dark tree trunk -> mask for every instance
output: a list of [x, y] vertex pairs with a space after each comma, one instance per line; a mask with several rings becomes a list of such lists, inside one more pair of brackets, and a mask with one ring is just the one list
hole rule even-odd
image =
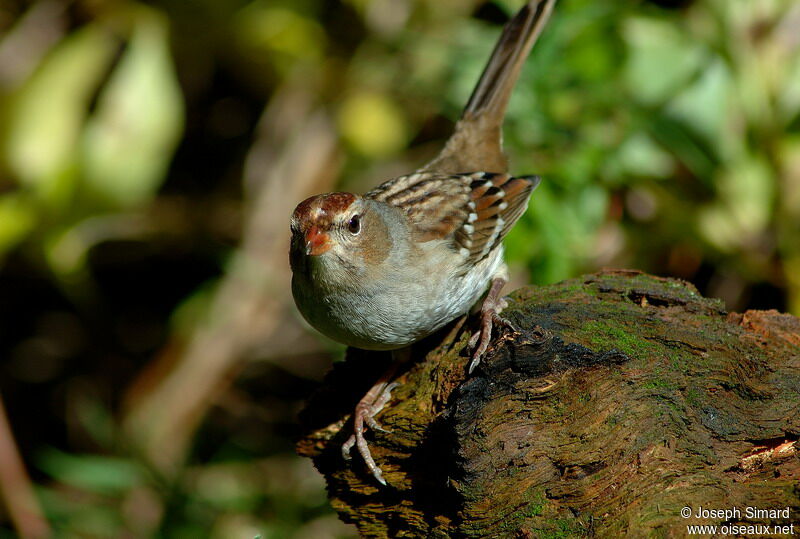
[[[389, 432], [369, 433], [371, 451], [390, 486], [382, 487], [369, 475], [357, 453], [346, 463], [339, 449], [353, 429], [348, 417], [356, 401], [387, 366], [388, 355], [350, 350], [346, 361], [336, 365], [300, 417], [306, 433], [298, 446], [327, 479], [331, 502], [344, 520], [355, 523], [364, 536], [505, 537], [598, 535], [603, 536], [684, 536], [687, 525], [755, 523], [794, 526], [800, 535], [800, 459], [797, 441], [800, 434], [800, 319], [770, 311], [726, 314], [720, 301], [702, 298], [689, 283], [625, 271], [600, 273], [546, 287], [530, 287], [516, 291], [504, 315], [518, 330], [501, 330], [480, 367], [470, 376], [466, 376], [468, 330], [458, 327], [415, 346], [414, 357], [428, 356], [408, 366], [391, 400], [377, 418]], [[683, 507], [740, 510], [729, 518], [681, 518]], [[748, 516], [746, 508], [789, 509], [790, 516]]]

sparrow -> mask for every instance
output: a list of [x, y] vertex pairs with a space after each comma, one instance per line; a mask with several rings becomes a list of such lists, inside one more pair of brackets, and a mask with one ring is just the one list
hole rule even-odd
[[327, 337], [349, 346], [369, 350], [391, 350], [394, 358], [390, 368], [358, 403], [353, 415], [354, 431], [341, 450], [347, 459], [354, 444], [374, 477], [386, 486], [382, 473], [372, 457], [364, 435], [366, 427], [381, 429], [374, 417], [389, 400], [394, 373], [401, 362], [408, 358], [410, 345], [434, 333], [453, 320], [468, 313], [481, 298], [480, 328], [469, 341], [473, 351], [468, 371], [472, 373], [488, 346], [494, 324], [505, 322], [498, 315], [506, 305], [500, 292], [509, 279], [501, 242], [526, 209], [533, 189], [541, 182], [538, 176], [511, 176], [502, 146], [502, 124], [509, 98], [525, 60], [551, 12], [555, 0], [531, 0], [507, 23], [450, 139], [437, 157], [414, 173], [389, 180], [363, 195], [339, 192], [313, 196], [301, 202], [290, 216], [292, 291], [297, 308], [308, 323]]

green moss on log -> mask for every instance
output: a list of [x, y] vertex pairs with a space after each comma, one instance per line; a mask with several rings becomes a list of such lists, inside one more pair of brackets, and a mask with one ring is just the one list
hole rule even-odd
[[796, 521], [800, 513], [798, 439], [800, 432], [800, 320], [784, 314], [751, 312], [727, 315], [719, 301], [702, 298], [689, 283], [625, 271], [596, 274], [546, 287], [529, 287], [514, 292], [504, 315], [516, 329], [497, 334], [487, 357], [472, 376], [466, 377], [467, 343], [474, 321], [454, 326], [414, 347], [415, 361], [400, 377], [401, 384], [378, 419], [390, 432], [370, 433], [372, 453], [391, 486], [383, 489], [370, 477], [357, 455], [348, 464], [338, 450], [353, 427], [347, 422], [354, 404], [386, 367], [387, 355], [351, 350], [346, 361], [336, 366], [301, 416], [306, 433], [297, 448], [312, 459], [327, 479], [332, 503], [344, 520], [356, 523], [363, 535], [379, 537], [572, 537], [578, 535], [684, 535], [686, 524], [721, 523], [717, 520], [681, 519], [682, 507], [791, 507]]

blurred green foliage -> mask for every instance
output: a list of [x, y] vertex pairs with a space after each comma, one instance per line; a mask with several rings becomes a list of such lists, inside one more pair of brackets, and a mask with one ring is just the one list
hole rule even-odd
[[[468, 2], [421, 0], [260, 0], [120, 2], [18, 2], [0, 5], [0, 305], [2, 309], [2, 388], [14, 425], [36, 422], [17, 433], [53, 527], [69, 535], [106, 537], [118, 535], [324, 537], [349, 532], [335, 525], [320, 485], [307, 465], [291, 456], [290, 424], [309, 383], [270, 371], [258, 402], [273, 409], [256, 425], [209, 417], [186, 469], [177, 480], [160, 477], [121, 443], [116, 422], [126, 385], [169, 339], [171, 314], [206, 308], [198, 299], [224, 271], [223, 263], [239, 241], [238, 216], [249, 203], [240, 175], [262, 108], [287, 79], [303, 77], [319, 105], [335, 119], [344, 157], [341, 186], [365, 190], [387, 178], [374, 176], [378, 161], [412, 169], [431, 157], [448, 135], [498, 35], [500, 23], [519, 7], [520, 1]], [[675, 2], [562, 0], [528, 63], [510, 106], [505, 135], [513, 172], [543, 175], [527, 214], [507, 239], [510, 260], [535, 283], [552, 282], [603, 266], [624, 266], [691, 279], [706, 294], [724, 298], [731, 309], [776, 308], [800, 314], [800, 5], [790, 0], [702, 0]]]

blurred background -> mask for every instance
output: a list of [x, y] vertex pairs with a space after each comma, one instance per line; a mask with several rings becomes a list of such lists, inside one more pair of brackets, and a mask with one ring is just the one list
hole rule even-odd
[[[332, 188], [363, 191], [390, 177], [411, 171], [433, 156], [449, 134], [499, 34], [501, 24], [523, 3], [518, 0], [158, 0], [144, 4], [126, 0], [1, 0], [0, 5], [0, 397], [0, 535], [107, 537], [353, 537], [353, 529], [337, 521], [313, 466], [293, 455], [296, 413], [342, 348], [307, 330], [294, 309], [289, 293], [288, 218], [297, 201]], [[547, 284], [604, 267], [627, 267], [690, 280], [706, 295], [722, 298], [730, 310], [773, 308], [800, 315], [800, 5], [791, 0], [562, 0], [526, 67], [512, 100], [504, 133], [514, 173], [544, 176], [527, 213], [506, 241], [517, 284]]]

